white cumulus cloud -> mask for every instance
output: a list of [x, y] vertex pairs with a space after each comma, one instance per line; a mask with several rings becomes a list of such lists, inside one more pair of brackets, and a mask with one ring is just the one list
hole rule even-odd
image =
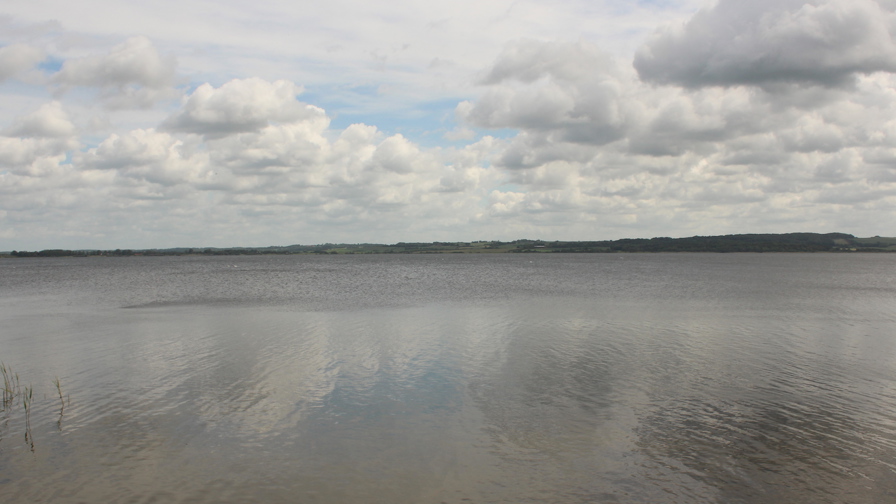
[[171, 98], [177, 95], [172, 88], [175, 83], [177, 62], [173, 55], [161, 56], [148, 38], [140, 36], [130, 38], [110, 50], [108, 54], [90, 56], [67, 60], [53, 77], [53, 81], [64, 91], [74, 86], [95, 87], [101, 89], [101, 98], [110, 108], [150, 107], [158, 100]]
[[[896, 188], [889, 173], [894, 103], [892, 87], [896, 80], [890, 73], [856, 74], [851, 91], [817, 92], [818, 87], [767, 90], [750, 86], [668, 87], [631, 79], [599, 57], [598, 50], [583, 43], [527, 42], [501, 53], [483, 81], [485, 88], [479, 100], [460, 104], [457, 115], [473, 126], [516, 129], [520, 132], [502, 143], [491, 159], [513, 189], [495, 189], [489, 199], [490, 214], [503, 219], [526, 216], [529, 224], [544, 228], [561, 221], [565, 229], [582, 229], [593, 221], [605, 228], [640, 229], [671, 225], [697, 233], [709, 227], [749, 228], [775, 212], [782, 218], [775, 225], [787, 226], [823, 209], [831, 216], [844, 205], [856, 205], [856, 194], [867, 195], [862, 207], [870, 212], [893, 207]], [[577, 109], [595, 112], [573, 114]], [[615, 134], [605, 134], [609, 126]]]
[[14, 124], [7, 134], [11, 136], [57, 138], [75, 136], [76, 128], [72, 122], [59, 101], [53, 101], [42, 106], [36, 111], [15, 120]]
[[555, 140], [593, 144], [607, 143], [620, 138], [624, 133], [629, 111], [623, 107], [620, 99], [629, 84], [626, 73], [619, 68], [616, 62], [593, 46], [585, 43], [543, 42], [524, 40], [510, 44], [498, 58], [482, 82], [489, 90], [475, 103], [464, 102], [456, 109], [461, 119], [475, 126], [490, 128], [520, 128], [532, 131], [553, 131]]
[[633, 64], [643, 79], [657, 83], [682, 85], [687, 87], [753, 85], [766, 87], [778, 84], [814, 85], [832, 87], [851, 84], [855, 75], [896, 70], [896, 43], [893, 38], [896, 19], [891, 9], [876, 0], [760, 0], [745, 2], [738, 0], [720, 0], [715, 6], [699, 11], [688, 23], [663, 27], [637, 52]]
[[272, 82], [257, 78], [231, 80], [218, 88], [206, 83], [200, 86], [187, 98], [181, 110], [167, 119], [163, 125], [167, 129], [204, 135], [212, 137], [244, 132], [257, 131], [271, 123], [284, 123], [305, 119], [320, 118], [324, 117], [323, 110], [300, 102], [295, 98], [302, 92], [302, 88], [291, 82], [280, 80]]

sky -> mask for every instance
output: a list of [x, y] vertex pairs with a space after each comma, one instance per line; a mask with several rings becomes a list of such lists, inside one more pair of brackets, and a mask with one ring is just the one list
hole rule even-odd
[[0, 8], [0, 250], [145, 248], [537, 239], [583, 240], [748, 233], [845, 232], [861, 236], [896, 236], [896, 0], [488, 0], [441, 2], [414, 0], [331, 0], [326, 2], [167, 0], [6, 0]]

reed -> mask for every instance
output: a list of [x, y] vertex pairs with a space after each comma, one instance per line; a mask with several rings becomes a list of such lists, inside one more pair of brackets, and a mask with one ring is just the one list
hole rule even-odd
[[2, 400], [2, 405], [4, 410], [12, 406], [16, 397], [21, 393], [20, 383], [18, 374], [14, 372], [10, 367], [1, 362], [0, 363], [0, 376], [1, 374], [3, 379]]
[[[34, 441], [32, 435], [31, 419], [33, 408], [34, 388], [32, 384], [22, 386], [18, 374], [4, 363], [0, 362], [0, 376], [3, 380], [1, 393], [2, 397], [2, 407], [0, 411], [4, 414], [0, 418], [0, 427], [4, 428], [0, 433], [0, 440], [13, 411], [20, 403], [24, 411], [25, 433], [25, 441], [34, 452]], [[60, 430], [63, 416], [68, 402], [62, 388], [61, 381], [57, 375], [52, 382], [56, 388], [61, 404], [58, 423]]]
[[61, 387], [61, 382], [58, 376], [54, 378], [53, 383], [55, 386], [59, 396], [61, 405], [60, 414], [60, 418], [64, 413], [66, 404], [64, 396]]
[[22, 396], [22, 404], [24, 409], [25, 423], [25, 440], [30, 446], [32, 451], [34, 451], [34, 445], [31, 427], [31, 416], [33, 393], [33, 386], [25, 386]]

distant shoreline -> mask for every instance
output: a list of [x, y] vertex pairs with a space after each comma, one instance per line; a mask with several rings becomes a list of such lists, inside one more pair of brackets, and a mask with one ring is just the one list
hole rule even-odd
[[537, 240], [449, 242], [378, 244], [340, 244], [300, 245], [265, 247], [187, 247], [160, 249], [73, 250], [51, 249], [36, 251], [13, 251], [0, 253], [0, 257], [11, 258], [44, 257], [66, 257], [215, 255], [380, 254], [509, 253], [646, 253], [669, 252], [715, 252], [719, 253], [750, 252], [896, 252], [896, 238], [882, 237], [859, 238], [845, 233], [787, 233], [783, 234], [747, 234], [677, 238], [664, 237], [599, 241], [553, 241]]

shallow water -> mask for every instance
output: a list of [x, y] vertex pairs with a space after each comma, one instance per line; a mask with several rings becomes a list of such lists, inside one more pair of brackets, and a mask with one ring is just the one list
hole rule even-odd
[[[518, 255], [166, 257], [3, 260], [0, 268], [0, 358], [35, 389], [29, 430], [20, 404], [0, 412], [0, 491], [4, 502], [313, 502], [327, 503], [586, 502], [724, 503], [812, 502], [888, 503], [896, 501], [896, 256], [843, 254], [720, 254], [588, 255]], [[52, 380], [58, 376], [68, 400], [63, 411]]]

